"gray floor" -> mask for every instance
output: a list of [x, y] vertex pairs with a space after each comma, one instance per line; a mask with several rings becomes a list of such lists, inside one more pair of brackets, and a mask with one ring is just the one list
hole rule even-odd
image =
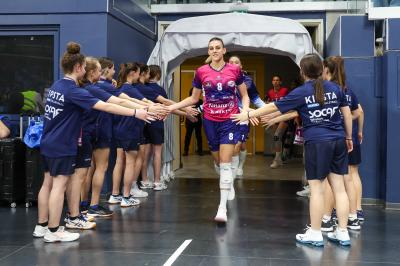
[[[20, 207], [13, 210], [6, 207], [0, 208], [1, 229], [0, 234], [0, 265], [163, 265], [181, 244], [188, 239], [193, 240], [173, 265], [354, 265], [389, 265], [400, 264], [400, 212], [392, 211], [385, 211], [378, 207], [365, 206], [366, 219], [361, 232], [351, 232], [352, 248], [342, 248], [326, 241], [325, 248], [313, 248], [296, 244], [295, 234], [301, 232], [308, 221], [308, 199], [296, 197], [295, 192], [302, 187], [299, 181], [262, 180], [259, 175], [236, 181], [237, 198], [229, 204], [229, 221], [226, 227], [217, 226], [212, 220], [217, 208], [219, 195], [217, 179], [210, 179], [206, 169], [210, 169], [210, 160], [197, 166], [192, 173], [192, 178], [177, 178], [169, 184], [169, 189], [161, 192], [150, 192], [150, 196], [140, 207], [124, 209], [112, 207], [115, 213], [112, 219], [97, 219], [97, 230], [82, 232], [79, 242], [59, 244], [46, 244], [40, 239], [32, 239], [31, 235], [37, 216], [36, 208], [27, 209]], [[267, 179], [270, 171], [261, 164], [262, 169], [263, 179]], [[261, 170], [251, 169], [250, 159], [246, 172], [257, 172]], [[266, 159], [260, 156], [260, 162]], [[179, 171], [177, 177], [182, 177]]]

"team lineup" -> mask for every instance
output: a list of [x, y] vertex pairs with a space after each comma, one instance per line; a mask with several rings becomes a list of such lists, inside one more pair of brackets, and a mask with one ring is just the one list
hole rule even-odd
[[[235, 199], [235, 178], [243, 175], [243, 166], [246, 160], [246, 144], [251, 126], [263, 125], [273, 128], [274, 158], [269, 168], [274, 169], [282, 166], [293, 137], [303, 148], [305, 193], [309, 194], [310, 223], [305, 232], [295, 235], [296, 242], [320, 247], [324, 245], [322, 232], [327, 232], [328, 239], [343, 246], [351, 246], [351, 241], [348, 230], [360, 230], [364, 215], [361, 207], [362, 187], [357, 167], [361, 162], [361, 149], [364, 114], [355, 94], [347, 85], [343, 59], [339, 56], [322, 59], [316, 54], [307, 54], [300, 61], [300, 80], [292, 86], [292, 91], [282, 87], [280, 75], [274, 75], [272, 82], [273, 88], [268, 91], [266, 99], [262, 100], [252, 79], [243, 69], [240, 57], [233, 55], [226, 63], [224, 57], [227, 52], [222, 39], [215, 37], [208, 41], [208, 57], [205, 64], [196, 70], [190, 96], [179, 102], [172, 101], [158, 83], [162, 77], [160, 67], [153, 64], [149, 66], [135, 62], [121, 64], [116, 80], [113, 60], [105, 58], [86, 57], [80, 53], [80, 44], [69, 42], [61, 61], [61, 67], [65, 76], [53, 84], [49, 90], [46, 100], [41, 152], [46, 174], [38, 198], [38, 221], [33, 233], [34, 237], [43, 238], [45, 242], [66, 242], [78, 240], [81, 234], [67, 231], [61, 224], [65, 193], [68, 210], [64, 220], [67, 229], [92, 229], [96, 227], [95, 217], [111, 217], [114, 213], [100, 203], [100, 195], [108, 165], [110, 147], [117, 146], [116, 161], [112, 176], [113, 180], [112, 193], [108, 200], [108, 204], [118, 204], [123, 208], [140, 205], [140, 199], [149, 196], [144, 189], [163, 190], [167, 188], [161, 177], [164, 136], [164, 121], [168, 115], [184, 116], [189, 121], [197, 121], [201, 110], [202, 122], [213, 160], [212, 164], [219, 178], [220, 201], [213, 216], [216, 223], [229, 223], [229, 202]], [[148, 180], [147, 171], [151, 156], [153, 156], [154, 182]], [[286, 131], [291, 132], [292, 137], [284, 136]], [[202, 100], [201, 108], [194, 108]], [[137, 182], [140, 175], [142, 180]]]

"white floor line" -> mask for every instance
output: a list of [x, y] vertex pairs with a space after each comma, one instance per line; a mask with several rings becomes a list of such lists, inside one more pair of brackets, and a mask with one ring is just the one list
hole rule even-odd
[[192, 241], [192, 239], [188, 239], [190, 240], [185, 240], [182, 244], [171, 256], [163, 265], [164, 266], [171, 266], [180, 255]]

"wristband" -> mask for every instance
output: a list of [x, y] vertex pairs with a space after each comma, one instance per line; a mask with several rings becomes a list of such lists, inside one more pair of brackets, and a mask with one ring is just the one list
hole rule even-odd
[[346, 138], [346, 140], [351, 141], [352, 141], [352, 138]]
[[249, 116], [250, 111], [247, 111], [247, 116], [249, 121], [250, 119], [250, 114]]
[[135, 113], [134, 113], [133, 117], [136, 117], [137, 110], [135, 109], [134, 108]]

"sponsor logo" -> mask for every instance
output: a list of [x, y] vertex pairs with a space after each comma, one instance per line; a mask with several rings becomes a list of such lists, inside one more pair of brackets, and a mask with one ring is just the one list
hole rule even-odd
[[236, 85], [234, 81], [230, 81], [226, 84], [230, 87], [235, 87], [235, 85]]
[[46, 115], [45, 113], [46, 118], [50, 119], [50, 120], [55, 118], [59, 113], [63, 111], [64, 110], [60, 108], [56, 108], [52, 106], [46, 105], [45, 107], [45, 111]]
[[324, 117], [333, 117], [331, 116], [335, 115], [336, 111], [338, 108], [339, 107], [332, 107], [334, 108], [328, 107], [330, 108], [325, 108], [321, 110], [309, 111], [310, 119], [310, 120], [313, 119]]

